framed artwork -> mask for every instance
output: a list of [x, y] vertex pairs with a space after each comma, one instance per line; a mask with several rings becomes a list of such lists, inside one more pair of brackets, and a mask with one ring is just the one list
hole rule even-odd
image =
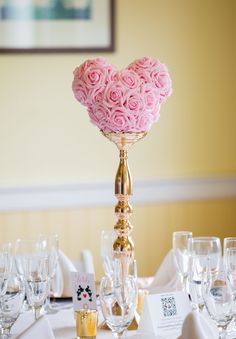
[[0, 53], [21, 52], [89, 52], [114, 51], [114, 21], [115, 11], [114, 4], [115, 0], [0, 0]]

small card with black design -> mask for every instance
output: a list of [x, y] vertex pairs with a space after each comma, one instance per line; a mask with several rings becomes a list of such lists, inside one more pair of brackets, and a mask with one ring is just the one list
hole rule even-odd
[[159, 336], [163, 337], [170, 336], [176, 337], [181, 334], [182, 326], [184, 320], [188, 313], [191, 312], [191, 304], [187, 293], [179, 291], [178, 292], [158, 294], [148, 295], [145, 298], [145, 299], [138, 328], [138, 334], [147, 334], [155, 336]]
[[85, 309], [97, 309], [96, 299], [95, 280], [94, 274], [87, 274], [76, 272], [71, 272], [72, 290], [72, 294], [74, 310]]

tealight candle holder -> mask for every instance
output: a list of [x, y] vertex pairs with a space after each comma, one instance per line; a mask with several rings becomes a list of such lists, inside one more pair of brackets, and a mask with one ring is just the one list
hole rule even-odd
[[82, 309], [84, 310], [77, 310], [76, 313], [76, 329], [77, 339], [95, 339], [96, 337], [97, 332], [98, 314], [97, 310], [88, 310]]

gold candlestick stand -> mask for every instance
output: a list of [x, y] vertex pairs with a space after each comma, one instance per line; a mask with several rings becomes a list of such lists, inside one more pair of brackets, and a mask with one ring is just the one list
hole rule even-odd
[[[132, 207], [129, 203], [129, 199], [132, 194], [132, 179], [128, 163], [128, 149], [136, 142], [141, 139], [147, 134], [146, 132], [134, 133], [108, 133], [102, 132], [104, 136], [114, 143], [118, 146], [120, 160], [115, 180], [115, 195], [118, 200], [118, 202], [115, 207], [115, 213], [118, 219], [116, 225], [114, 226], [117, 236], [113, 244], [113, 257], [120, 259], [122, 265], [123, 275], [123, 279], [128, 274], [129, 264], [129, 259], [134, 257], [134, 244], [130, 235], [133, 227], [130, 222], [129, 219], [133, 211]], [[133, 320], [128, 329], [137, 329], [139, 320], [139, 314], [136, 312]], [[107, 328], [106, 324], [103, 324], [101, 328]]]
[[102, 132], [104, 136], [114, 143], [115, 143], [118, 148], [120, 156], [120, 161], [115, 180], [115, 195], [118, 200], [118, 202], [115, 207], [115, 213], [118, 219], [118, 220], [114, 228], [117, 234], [117, 237], [113, 245], [114, 257], [119, 258], [126, 257], [134, 257], [134, 245], [130, 235], [130, 233], [133, 227], [130, 222], [129, 219], [133, 211], [132, 207], [129, 203], [129, 198], [132, 194], [132, 179], [130, 171], [128, 164], [128, 149], [136, 142], [144, 137], [148, 133], [144, 132], [118, 133], [108, 133]]

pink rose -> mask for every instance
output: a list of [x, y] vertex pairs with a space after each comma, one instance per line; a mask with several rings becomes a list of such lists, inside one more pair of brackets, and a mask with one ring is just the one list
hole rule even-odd
[[137, 116], [136, 117], [136, 122], [135, 127], [138, 132], [141, 132], [148, 131], [151, 127], [153, 123], [152, 115], [151, 114], [143, 113], [145, 114], [141, 114]]
[[111, 113], [109, 109], [103, 105], [100, 104], [95, 107], [90, 107], [88, 110], [89, 115], [92, 123], [93, 123], [99, 127], [99, 129], [104, 130], [105, 125], [106, 126], [110, 119], [111, 115]]
[[136, 60], [129, 65], [128, 68], [130, 67], [136, 71], [136, 70], [141, 68], [142, 69], [149, 69], [157, 66], [158, 62], [156, 59], [153, 59], [149, 57], [145, 56], [145, 57]]
[[103, 99], [103, 97], [104, 91], [106, 87], [105, 85], [100, 87], [98, 86], [97, 86], [89, 91], [89, 97], [90, 101], [87, 104], [88, 108], [89, 107], [96, 105], [95, 106], [102, 103]]
[[111, 131], [122, 132], [126, 132], [130, 130], [130, 126], [134, 126], [135, 124], [135, 120], [133, 116], [132, 115], [124, 114], [124, 112], [118, 108], [116, 109], [117, 108], [113, 109], [111, 113], [111, 117], [109, 123], [111, 130]]
[[160, 91], [160, 103], [161, 103], [166, 100], [167, 97], [171, 95], [172, 89], [172, 83], [169, 75], [167, 72], [163, 72], [163, 71], [159, 73], [156, 78], [156, 86], [159, 87]]
[[125, 69], [118, 73], [118, 79], [122, 85], [130, 89], [138, 88], [139, 87], [141, 82], [140, 83], [140, 78], [138, 74], [131, 70], [129, 70]]
[[86, 85], [87, 88], [90, 89], [94, 88], [96, 86], [97, 88], [101, 86], [105, 85], [106, 79], [106, 70], [102, 68], [98, 67], [94, 66], [96, 67], [91, 67], [87, 68], [84, 73], [82, 79]]
[[123, 86], [118, 82], [111, 82], [111, 83], [107, 85], [106, 89], [104, 90], [103, 99], [104, 104], [110, 107], [118, 107], [123, 106], [123, 104], [125, 92], [124, 86]]
[[74, 80], [72, 84], [72, 88], [74, 93], [75, 98], [83, 105], [87, 105], [87, 103], [89, 99], [89, 94], [87, 89], [83, 82], [77, 80], [77, 78], [74, 78]]
[[141, 93], [144, 101], [145, 109], [148, 112], [156, 110], [160, 109], [159, 108], [159, 90], [155, 88], [151, 85], [150, 84], [146, 84], [142, 86], [142, 90]]
[[127, 92], [125, 96], [124, 106], [127, 110], [127, 113], [132, 114], [136, 114], [145, 110], [145, 104], [142, 96], [139, 91], [137, 91], [131, 90]]

